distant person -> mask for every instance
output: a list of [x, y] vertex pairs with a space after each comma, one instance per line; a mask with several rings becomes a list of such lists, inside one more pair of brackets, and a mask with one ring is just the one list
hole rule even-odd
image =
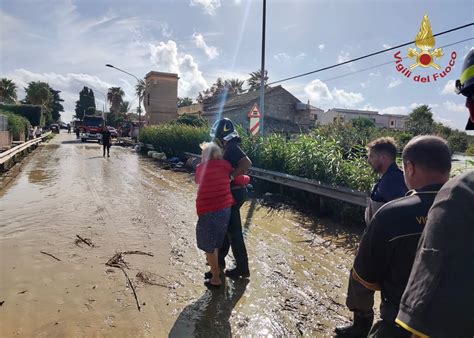
[[101, 133], [102, 137], [101, 142], [102, 142], [103, 152], [103, 157], [105, 157], [107, 151], [107, 157], [110, 157], [111, 137], [111, 133], [106, 126], [104, 126]]
[[28, 139], [31, 140], [35, 138], [35, 131], [33, 127], [33, 126], [30, 125], [29, 129], [28, 130]]
[[69, 124], [67, 124], [67, 130], [68, 134], [71, 134], [71, 125]]
[[209, 280], [205, 282], [206, 287], [215, 288], [222, 286], [222, 281], [220, 277], [221, 270], [218, 263], [218, 252], [221, 247], [226, 236], [228, 226], [231, 214], [231, 208], [235, 203], [230, 187], [230, 176], [233, 170], [232, 166], [228, 161], [224, 160], [222, 152], [218, 145], [214, 143], [205, 143], [201, 144], [202, 150], [201, 162], [197, 167], [195, 177], [195, 181], [199, 186], [196, 201], [196, 208], [199, 217], [196, 228], [197, 247], [206, 253], [206, 258], [211, 270], [208, 276]]
[[[226, 237], [223, 245], [219, 253], [219, 263], [221, 267], [225, 267], [225, 259], [231, 246], [236, 265], [235, 268], [226, 270], [225, 275], [231, 278], [239, 278], [241, 277], [248, 278], [250, 275], [247, 252], [243, 236], [240, 212], [240, 209], [247, 197], [247, 191], [246, 186], [239, 185], [231, 182], [231, 188], [232, 194], [237, 203], [232, 206], [230, 219]], [[252, 163], [240, 146], [241, 140], [232, 121], [228, 118], [224, 118], [215, 122], [211, 131], [211, 136], [215, 141], [224, 151], [224, 159], [231, 163], [233, 170], [229, 176], [232, 182], [236, 176], [246, 174]]]
[[42, 133], [42, 128], [38, 126], [37, 125], [35, 132], [35, 136], [36, 138], [41, 137]]
[[426, 135], [413, 138], [405, 147], [402, 154], [405, 181], [411, 190], [405, 197], [394, 200], [381, 207], [371, 220], [359, 246], [352, 270], [353, 278], [368, 289], [381, 291], [381, 303], [380, 308], [381, 320], [373, 325], [368, 337], [408, 337], [412, 335], [395, 323], [402, 295], [408, 281], [415, 256], [420, 236], [426, 223], [428, 212], [432, 205], [437, 193], [444, 183], [448, 182], [451, 166], [451, 154], [446, 141], [439, 137]]
[[80, 137], [80, 131], [79, 127], [75, 126], [74, 130], [76, 135], [76, 139], [79, 139]]
[[[394, 139], [390, 137], [382, 137], [371, 142], [367, 145], [368, 155], [368, 162], [375, 172], [381, 176], [372, 189], [370, 196], [367, 200], [367, 204], [365, 212], [365, 220], [367, 226], [376, 212], [381, 207], [386, 203], [404, 196], [408, 190], [405, 183], [403, 173], [396, 163], [397, 147]], [[347, 306], [354, 316], [353, 323], [336, 328], [337, 337], [356, 337], [367, 336], [373, 323], [374, 313], [373, 309], [374, 303], [374, 291], [366, 288], [354, 279], [351, 272], [349, 276], [349, 281], [346, 302]]]
[[[406, 289], [401, 300], [400, 307], [396, 322], [415, 336], [446, 337], [474, 337], [474, 288], [474, 170], [470, 170], [452, 179], [441, 188], [428, 215], [428, 220], [418, 245], [417, 253]], [[456, 82], [456, 92], [466, 96], [466, 106], [469, 112], [468, 122], [466, 126], [467, 130], [474, 130], [474, 49], [467, 54], [464, 62], [461, 77]]]

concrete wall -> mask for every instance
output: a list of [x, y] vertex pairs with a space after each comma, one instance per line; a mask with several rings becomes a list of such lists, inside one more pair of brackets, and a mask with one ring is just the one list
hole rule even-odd
[[179, 107], [177, 110], [178, 115], [188, 114], [191, 115], [201, 115], [203, 112], [203, 104], [201, 103], [197, 103], [187, 106]]
[[177, 118], [177, 89], [178, 79], [177, 74], [157, 72], [152, 71], [147, 74], [145, 78], [146, 86], [144, 98], [144, 105], [147, 115], [148, 123], [153, 124], [157, 124], [167, 122]]
[[10, 146], [12, 143], [12, 135], [10, 131], [0, 131], [0, 148], [2, 148]]

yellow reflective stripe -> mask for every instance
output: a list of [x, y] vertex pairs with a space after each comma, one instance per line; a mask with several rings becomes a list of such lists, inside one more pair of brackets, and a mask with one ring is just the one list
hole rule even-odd
[[461, 74], [460, 81], [462, 85], [470, 78], [474, 76], [474, 65], [471, 65], [471, 66], [464, 70], [465, 71]]
[[419, 337], [424, 338], [428, 338], [430, 337], [412, 328], [403, 322], [398, 318], [396, 318], [395, 322], [403, 328], [408, 331], [418, 336]]

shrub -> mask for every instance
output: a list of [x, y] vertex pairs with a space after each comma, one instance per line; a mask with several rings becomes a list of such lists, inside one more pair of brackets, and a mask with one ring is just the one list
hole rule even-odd
[[141, 132], [139, 136], [140, 141], [146, 144], [152, 144], [155, 149], [164, 153], [169, 157], [173, 156], [184, 157], [183, 152], [190, 152], [200, 154], [201, 151], [199, 147], [200, 143], [210, 140], [209, 131], [209, 127], [198, 127], [180, 124], [163, 124], [147, 127], [145, 127]]
[[12, 104], [10, 105], [4, 104], [0, 104], [0, 109], [11, 112], [24, 117], [28, 120], [31, 125], [36, 126], [44, 126], [44, 119], [41, 106], [35, 105], [24, 104], [16, 105]]
[[28, 135], [28, 130], [30, 126], [30, 122], [24, 117], [11, 112], [10, 111], [0, 110], [0, 113], [7, 116], [8, 118], [8, 126], [10, 131], [12, 132], [13, 140], [20, 140], [22, 133], [25, 137], [25, 141], [27, 139]]

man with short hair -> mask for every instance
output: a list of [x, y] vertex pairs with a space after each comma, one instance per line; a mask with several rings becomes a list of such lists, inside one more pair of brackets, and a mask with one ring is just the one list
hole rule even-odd
[[413, 138], [405, 147], [402, 154], [405, 182], [411, 190], [407, 196], [390, 202], [381, 207], [372, 219], [361, 241], [353, 266], [353, 277], [368, 289], [381, 291], [381, 320], [373, 325], [368, 337], [410, 337], [409, 333], [395, 323], [401, 298], [409, 277], [416, 252], [418, 242], [427, 219], [428, 212], [439, 189], [448, 180], [451, 167], [451, 153], [444, 139], [434, 136], [427, 135]]
[[[371, 142], [367, 145], [368, 155], [368, 162], [376, 173], [380, 174], [381, 178], [373, 187], [370, 197], [367, 198], [367, 204], [365, 212], [365, 220], [367, 226], [373, 216], [381, 206], [390, 201], [405, 196], [407, 189], [404, 180], [403, 173], [398, 167], [396, 163], [397, 147], [395, 141], [392, 137], [381, 137]], [[349, 281], [346, 301], [346, 305], [353, 314], [354, 318], [353, 323], [344, 326], [336, 327], [335, 331], [338, 337], [366, 337], [369, 332], [373, 322], [374, 314], [373, 308], [374, 304], [374, 291], [366, 288], [353, 278], [351, 270], [349, 277]]]
[[[441, 188], [428, 215], [428, 220], [420, 239], [417, 252], [408, 283], [402, 298], [396, 322], [415, 336], [446, 337], [474, 337], [474, 290], [474, 210], [474, 170], [470, 170], [452, 179]], [[474, 130], [474, 50], [470, 50], [465, 59], [461, 76], [456, 82], [457, 92], [466, 96], [466, 105], [470, 115], [465, 129]]]

